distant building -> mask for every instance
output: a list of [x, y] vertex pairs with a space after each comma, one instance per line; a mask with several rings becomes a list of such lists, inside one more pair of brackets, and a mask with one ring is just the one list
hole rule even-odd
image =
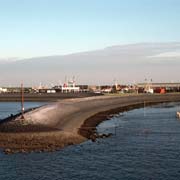
[[112, 87], [107, 85], [103, 86], [101, 86], [101, 92], [106, 93], [111, 93], [112, 91]]
[[154, 91], [155, 93], [159, 93], [162, 94], [166, 93], [166, 92], [165, 88], [155, 88]]
[[153, 94], [154, 93], [154, 89], [149, 87], [147, 88], [145, 88], [144, 91], [146, 93]]
[[[180, 83], [151, 83], [151, 85], [150, 85], [152, 89], [153, 89], [155, 93], [164, 93], [168, 92], [166, 93], [171, 92], [180, 92]], [[142, 91], [143, 88], [145, 90], [146, 89], [146, 85], [148, 84], [145, 83], [139, 83], [138, 86], [139, 91]]]
[[78, 85], [79, 89], [80, 87], [80, 92], [89, 92], [89, 86], [87, 85]]
[[0, 86], [0, 93], [7, 93], [7, 88], [1, 88]]
[[76, 86], [74, 78], [72, 79], [74, 80], [70, 80], [66, 81], [63, 85], [54, 86], [52, 89], [56, 90], [56, 92], [60, 92], [65, 93], [74, 92], [74, 93], [82, 91], [82, 88], [81, 91], [79, 86]]
[[101, 90], [100, 86], [93, 85], [89, 85], [89, 91], [92, 92], [96, 92]]

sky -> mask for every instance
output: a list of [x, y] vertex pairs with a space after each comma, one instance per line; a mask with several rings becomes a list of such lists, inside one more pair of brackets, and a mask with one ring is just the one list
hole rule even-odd
[[180, 42], [180, 25], [179, 21], [180, 17], [180, 0], [0, 0], [0, 60], [5, 59], [27, 58], [32, 57], [68, 54], [78, 52], [95, 50], [114, 45], [148, 42]]
[[8, 62], [0, 61], [0, 86], [10, 87], [13, 86], [19, 86], [22, 81], [25, 86], [37, 86], [40, 84], [50, 86], [52, 85], [63, 84], [67, 78], [71, 80], [74, 76], [77, 84], [105, 85], [107, 84], [112, 85], [115, 81], [120, 84], [129, 84], [142, 82], [146, 79], [150, 82], [151, 78], [155, 82], [180, 82], [180, 73], [179, 69], [180, 65], [180, 43], [142, 43], [136, 44], [115, 46], [99, 50], [73, 54], [64, 56], [56, 56], [38, 57], [16, 61]]

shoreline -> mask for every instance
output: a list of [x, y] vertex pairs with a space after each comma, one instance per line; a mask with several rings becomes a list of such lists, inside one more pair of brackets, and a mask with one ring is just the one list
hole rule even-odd
[[[103, 94], [98, 94], [90, 92], [81, 92], [77, 93], [39, 93], [29, 94], [25, 93], [24, 96], [24, 100], [27, 102], [54, 102], [58, 100], [59, 99], [63, 99], [78, 98], [89, 97], [96, 96], [100, 96]], [[21, 100], [21, 94], [19, 93], [0, 93], [0, 102], [20, 102]]]
[[[117, 114], [133, 110], [133, 109], [137, 109], [142, 108], [144, 107], [144, 103], [139, 103], [135, 104], [130, 104], [130, 105], [117, 108], [108, 110], [106, 111], [100, 112], [92, 116], [85, 120], [81, 127], [80, 126], [79, 131], [78, 133], [83, 136], [87, 138], [88, 139], [92, 139], [90, 140], [95, 141], [98, 136], [96, 130], [97, 130], [96, 127], [101, 123], [107, 120], [109, 120], [114, 116]], [[163, 103], [170, 103], [169, 101], [165, 102], [164, 101], [162, 102], [146, 102], [146, 107], [147, 107]], [[176, 101], [179, 102], [180, 102], [180, 101]], [[174, 100], [173, 102], [175, 102]]]
[[[11, 130], [6, 132], [2, 132], [2, 125], [0, 125], [1, 132], [0, 133], [0, 148], [4, 149], [6, 154], [17, 152], [47, 151], [51, 151], [58, 150], [69, 145], [78, 144], [83, 142], [89, 139], [94, 140], [96, 132], [96, 126], [105, 120], [108, 120], [111, 115], [130, 110], [143, 107], [145, 102], [146, 106], [160, 103], [173, 102], [180, 102], [180, 95], [152, 95], [134, 96], [114, 97], [110, 97], [106, 96], [85, 98], [75, 99], [67, 99], [60, 102], [55, 103], [38, 108], [25, 114], [29, 119], [29, 117], [33, 118], [34, 122], [32, 120], [28, 122], [28, 119], [25, 125], [19, 120], [14, 124], [14, 121], [4, 124], [7, 125], [7, 129], [11, 126]], [[35, 126], [35, 131], [27, 130], [30, 126]], [[43, 126], [47, 128], [45, 132], [44, 129], [40, 130]], [[26, 129], [23, 131], [18, 131], [21, 129]], [[16, 130], [12, 133], [13, 128]]]

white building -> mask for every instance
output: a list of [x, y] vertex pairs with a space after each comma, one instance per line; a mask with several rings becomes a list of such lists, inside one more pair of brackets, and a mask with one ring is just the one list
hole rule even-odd
[[80, 91], [80, 87], [78, 87], [75, 85], [75, 81], [68, 81], [68, 83], [64, 83], [64, 85], [63, 85], [61, 90], [63, 91], [61, 92], [79, 92]]
[[0, 93], [6, 93], [7, 91], [7, 89], [5, 88], [1, 88], [0, 86]]
[[145, 89], [144, 90], [145, 93], [153, 94], [154, 92], [155, 91], [151, 88], [149, 87]]

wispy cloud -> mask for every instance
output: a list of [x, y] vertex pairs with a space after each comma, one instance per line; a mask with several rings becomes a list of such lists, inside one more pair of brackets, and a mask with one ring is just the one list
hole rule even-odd
[[14, 57], [4, 57], [6, 58], [0, 57], [0, 62], [5, 61], [3, 62], [7, 62], [12, 61], [10, 62], [20, 60], [22, 58]]
[[149, 58], [176, 58], [180, 57], [180, 52], [176, 52], [178, 51], [174, 52], [166, 52], [154, 55], [150, 56], [147, 57]]

